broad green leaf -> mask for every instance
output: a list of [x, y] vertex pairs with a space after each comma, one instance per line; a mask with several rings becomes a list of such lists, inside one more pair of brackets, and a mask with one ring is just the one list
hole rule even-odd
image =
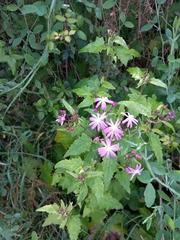
[[111, 89], [114, 90], [115, 88], [112, 84], [106, 81], [103, 81], [102, 86], [103, 87], [107, 89]]
[[127, 49], [128, 49], [128, 47], [125, 41], [122, 37], [118, 36], [114, 36], [116, 37], [113, 39], [113, 43], [114, 42], [122, 46]]
[[44, 52], [42, 55], [41, 60], [42, 64], [45, 65], [48, 63], [49, 53], [48, 52]]
[[165, 222], [171, 230], [174, 230], [175, 229], [174, 222], [171, 217], [167, 214], [164, 215], [164, 220]]
[[150, 133], [147, 133], [148, 138], [149, 136], [149, 140], [150, 146], [151, 146], [154, 153], [157, 159], [157, 163], [159, 167], [162, 165], [163, 161], [162, 147], [161, 143], [159, 139], [159, 136], [153, 132], [148, 132]]
[[149, 171], [146, 170], [142, 171], [143, 172], [139, 175], [137, 175], [138, 180], [141, 182], [146, 184], [150, 182], [151, 177]]
[[32, 231], [31, 236], [31, 240], [38, 240], [38, 236], [36, 232], [34, 231]]
[[160, 176], [166, 175], [166, 171], [164, 167], [162, 165], [160, 166], [159, 167], [157, 162], [151, 162], [149, 163], [153, 172], [154, 173]]
[[102, 38], [96, 37], [96, 40], [94, 42], [90, 43], [86, 46], [82, 48], [79, 52], [80, 53], [86, 52], [93, 53], [97, 53], [101, 52], [101, 51], [106, 49], [104, 41], [105, 40], [101, 37]]
[[176, 227], [174, 228], [179, 228], [180, 230], [180, 215], [175, 221], [174, 226]]
[[66, 158], [66, 157], [74, 155], [74, 156], [86, 152], [90, 150], [90, 147], [92, 142], [91, 138], [90, 138], [85, 134], [83, 133], [81, 137], [80, 137], [76, 140], [75, 140], [66, 153], [64, 157]]
[[129, 194], [130, 192], [130, 179], [128, 174], [124, 171], [118, 171], [116, 175], [115, 176], [115, 177], [119, 182], [126, 192], [127, 191]]
[[151, 111], [150, 107], [145, 106], [137, 102], [131, 101], [122, 101], [121, 104], [127, 107], [129, 112], [133, 115], [137, 116], [137, 115], [141, 114], [145, 116], [151, 116]]
[[82, 87], [75, 89], [71, 90], [74, 92], [80, 97], [83, 97], [92, 96], [94, 92], [94, 88], [87, 86], [82, 86]]
[[103, 3], [103, 8], [105, 9], [109, 9], [113, 7], [116, 3], [114, 0], [107, 0], [107, 1]]
[[82, 223], [81, 225], [81, 223], [80, 216], [78, 215], [72, 215], [68, 220], [66, 224], [68, 231], [71, 240], [77, 240], [78, 238], [79, 233], [80, 233]]
[[83, 40], [86, 41], [87, 40], [87, 36], [86, 35], [83, 31], [79, 30], [77, 32], [78, 37]]
[[58, 213], [56, 214], [49, 214], [47, 218], [45, 220], [42, 226], [45, 227], [53, 224], [56, 225], [61, 223], [59, 222], [62, 222], [60, 215]]
[[80, 190], [77, 197], [77, 202], [80, 203], [84, 200], [88, 193], [88, 189], [86, 184], [85, 183], [81, 185]]
[[171, 200], [169, 196], [163, 191], [161, 190], [157, 190], [158, 193], [161, 198], [168, 202], [171, 202]]
[[134, 26], [134, 24], [133, 23], [129, 21], [125, 21], [123, 24], [128, 28], [133, 28]]
[[94, 101], [94, 98], [89, 96], [85, 98], [78, 106], [79, 110], [81, 108], [88, 107], [92, 105]]
[[77, 19], [72, 18], [68, 18], [67, 21], [68, 23], [72, 24], [77, 22]]
[[35, 66], [33, 65], [37, 62], [36, 61], [32, 56], [33, 55], [27, 54], [24, 55], [25, 61], [31, 66]]
[[16, 73], [17, 67], [17, 63], [15, 58], [13, 58], [13, 56], [6, 55], [4, 56], [0, 59], [0, 62], [6, 62], [11, 70], [12, 74], [15, 75]]
[[108, 210], [113, 209], [123, 209], [123, 207], [121, 203], [116, 199], [109, 194], [111, 193], [104, 193], [104, 195], [99, 204], [99, 208], [102, 209]]
[[70, 115], [74, 115], [75, 111], [68, 102], [64, 99], [62, 99], [62, 102], [67, 110], [72, 114]]
[[77, 25], [80, 29], [83, 25], [84, 23], [84, 17], [82, 15], [78, 15], [77, 20]]
[[108, 190], [109, 185], [112, 177], [116, 169], [117, 163], [116, 158], [114, 158], [111, 157], [107, 159], [105, 157], [103, 161], [103, 165], [104, 181], [105, 191]]
[[149, 208], [154, 204], [156, 196], [156, 193], [154, 188], [152, 184], [150, 183], [148, 183], [145, 189], [144, 193], [146, 206]]
[[162, 121], [163, 124], [170, 128], [173, 132], [174, 134], [175, 132], [175, 130], [172, 124], [166, 121]]
[[155, 1], [159, 4], [164, 4], [167, 0], [157, 0]]
[[69, 148], [72, 143], [73, 143], [74, 139], [71, 134], [71, 131], [64, 129], [58, 128], [57, 131], [56, 135], [54, 139], [57, 143], [61, 143], [65, 149]]
[[170, 171], [169, 171], [167, 175], [172, 181], [176, 181], [180, 182], [180, 170], [172, 170]]
[[39, 24], [41, 25], [36, 25], [38, 26], [34, 27], [33, 32], [34, 33], [36, 34], [41, 32], [43, 29], [43, 25]]
[[96, 177], [88, 179], [87, 183], [92, 190], [92, 193], [95, 195], [98, 202], [99, 204], [100, 202], [101, 201], [103, 196], [104, 190], [103, 178], [100, 176], [101, 177]]
[[23, 15], [31, 13], [37, 13], [38, 12], [38, 8], [36, 6], [32, 5], [28, 4], [30, 5], [24, 5], [21, 9], [21, 11]]
[[14, 12], [15, 11], [19, 8], [16, 4], [11, 4], [7, 5], [7, 10], [10, 11]]
[[167, 85], [160, 80], [155, 78], [150, 78], [150, 81], [149, 82], [154, 85], [157, 86], [167, 89]]
[[37, 7], [38, 11], [37, 12], [38, 16], [42, 16], [46, 14], [47, 12], [47, 6], [45, 2], [41, 1], [37, 1], [33, 3], [33, 6]]
[[144, 25], [141, 29], [141, 32], [147, 31], [151, 29], [152, 28], [154, 24], [148, 24]]
[[96, 7], [95, 10], [96, 17], [100, 20], [102, 20], [102, 13], [100, 8], [98, 7]]
[[[56, 169], [59, 169], [57, 168], [62, 169], [60, 168], [68, 170], [74, 172], [72, 171], [78, 172], [82, 169], [81, 165], [83, 165], [83, 163], [80, 157], [76, 158], [72, 158], [68, 160], [62, 160], [58, 162], [55, 166]], [[64, 171], [63, 169], [62, 171]]]
[[41, 212], [45, 212], [54, 214], [58, 214], [59, 206], [55, 203], [53, 204], [47, 205], [37, 209], [36, 211]]
[[127, 66], [128, 61], [133, 59], [133, 57], [139, 57], [140, 55], [136, 50], [132, 49], [127, 49], [121, 46], [114, 46], [113, 48], [119, 60], [126, 66]]
[[146, 71], [145, 70], [138, 67], [131, 67], [133, 68], [128, 68], [127, 70], [132, 76], [135, 80], [140, 80], [144, 75]]

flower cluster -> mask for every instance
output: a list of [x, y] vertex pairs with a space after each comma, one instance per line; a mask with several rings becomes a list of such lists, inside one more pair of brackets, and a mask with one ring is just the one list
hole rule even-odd
[[154, 111], [152, 115], [154, 116], [151, 118], [150, 119], [150, 123], [155, 123], [159, 121], [160, 120], [165, 121], [169, 121], [176, 118], [175, 112], [172, 110], [173, 111], [168, 111], [168, 104], [164, 105], [162, 108], [162, 110], [160, 110], [158, 109]]
[[78, 117], [78, 112], [76, 109], [74, 115], [69, 118], [68, 118], [65, 110], [60, 110], [61, 115], [58, 116], [56, 120], [56, 122], [60, 123], [61, 127], [62, 125], [66, 125], [66, 129], [72, 131], [74, 130], [73, 126], [75, 121], [77, 120], [79, 116]]

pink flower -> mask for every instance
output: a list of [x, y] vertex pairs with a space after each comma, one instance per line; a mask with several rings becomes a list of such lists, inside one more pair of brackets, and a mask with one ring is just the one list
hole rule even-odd
[[114, 105], [115, 105], [115, 101], [114, 103], [111, 99], [110, 101], [107, 97], [103, 97], [101, 98], [97, 98], [96, 97], [95, 102], [97, 102], [96, 107], [97, 108], [101, 105], [102, 110], [105, 110], [106, 108], [106, 103], [108, 103]]
[[107, 134], [106, 137], [111, 139], [110, 140], [114, 139], [113, 138], [113, 136], [115, 136], [117, 140], [121, 139], [121, 134], [122, 136], [124, 135], [122, 130], [117, 127], [120, 125], [120, 121], [118, 119], [115, 124], [113, 123], [112, 119], [110, 119], [110, 123], [108, 122], [106, 123], [110, 126], [104, 129], [104, 133]]
[[133, 115], [130, 115], [127, 111], [127, 113], [122, 112], [120, 113], [126, 117], [126, 119], [122, 121], [122, 125], [123, 124], [127, 123], [127, 127], [130, 128], [132, 128], [132, 125], [133, 123], [137, 125], [138, 124], [138, 120], [135, 119]]
[[64, 110], [60, 110], [60, 111], [62, 115], [60, 116], [58, 116], [57, 120], [56, 118], [56, 122], [60, 123], [61, 127], [63, 125], [65, 120], [66, 120], [66, 111]]
[[141, 164], [137, 164], [135, 169], [131, 168], [132, 167], [127, 167], [126, 170], [127, 173], [132, 174], [131, 179], [130, 177], [130, 181], [133, 179], [136, 174], [140, 175], [144, 168], [141, 168]]
[[91, 126], [91, 129], [95, 129], [97, 126], [97, 129], [99, 132], [101, 127], [103, 129], [107, 127], [107, 124], [103, 121], [107, 116], [105, 112], [102, 114], [102, 115], [98, 113], [95, 115], [96, 114], [92, 114], [92, 118], [91, 116], [90, 118], [91, 123], [88, 125]]
[[117, 144], [111, 145], [111, 141], [109, 139], [105, 139], [105, 141], [101, 141], [101, 142], [104, 146], [105, 147], [98, 148], [98, 152], [101, 157], [105, 156], [106, 154], [106, 158], [109, 158], [109, 156], [114, 157], [116, 157], [116, 153], [115, 155], [114, 151], [118, 151], [120, 150], [119, 145], [120, 144]]

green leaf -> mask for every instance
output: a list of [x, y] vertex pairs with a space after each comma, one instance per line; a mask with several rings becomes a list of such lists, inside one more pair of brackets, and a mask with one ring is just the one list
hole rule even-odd
[[170, 128], [173, 132], [174, 134], [175, 132], [175, 130], [172, 124], [166, 121], [162, 121], [163, 124]]
[[31, 236], [31, 240], [38, 240], [38, 236], [36, 232], [34, 231], [32, 231]]
[[96, 17], [100, 20], [102, 20], [102, 13], [100, 8], [98, 7], [96, 7], [95, 10]]
[[86, 181], [88, 185], [92, 190], [92, 192], [96, 197], [98, 203], [100, 203], [102, 199], [104, 191], [104, 187], [103, 180], [102, 176], [95, 176], [97, 177], [90, 178], [86, 180]]
[[77, 203], [80, 203], [84, 200], [88, 193], [88, 189], [86, 184], [82, 184], [80, 188], [80, 190], [77, 197]]
[[57, 131], [56, 135], [54, 139], [57, 143], [61, 143], [65, 149], [69, 148], [72, 143], [73, 143], [74, 139], [72, 136], [72, 132], [65, 129], [59, 129], [61, 128], [57, 129]]
[[116, 175], [115, 176], [115, 177], [119, 182], [124, 189], [125, 190], [129, 193], [130, 193], [130, 179], [128, 174], [124, 171], [118, 171]]
[[74, 115], [75, 113], [75, 111], [68, 102], [64, 99], [62, 99], [62, 102], [67, 110], [72, 114], [70, 115]]
[[175, 229], [174, 222], [168, 214], [165, 214], [164, 216], [164, 220], [165, 222], [171, 230], [174, 230]]
[[37, 13], [38, 12], [38, 8], [36, 6], [32, 5], [28, 4], [30, 5], [24, 5], [21, 9], [21, 11], [23, 15], [31, 13]]
[[145, 116], [151, 116], [151, 108], [147, 106], [145, 106], [137, 102], [131, 101], [122, 101], [121, 104], [127, 107], [130, 113], [136, 116], [140, 114], [144, 115]]
[[152, 169], [153, 173], [158, 174], [156, 175], [162, 176], [166, 175], [166, 171], [164, 167], [162, 166], [158, 166], [158, 163], [156, 162], [151, 162], [149, 163]]
[[66, 224], [68, 231], [71, 240], [77, 240], [78, 238], [79, 232], [80, 234], [81, 227], [82, 223], [81, 225], [80, 216], [78, 215], [74, 215], [72, 216], [68, 219], [68, 220]]
[[114, 0], [109, 0], [103, 3], [103, 8], [105, 9], [109, 9], [113, 7], [116, 3]]
[[74, 92], [80, 97], [83, 97], [92, 96], [94, 92], [94, 88], [92, 87], [86, 86], [82, 86], [82, 87], [75, 89], [71, 90]]
[[115, 88], [112, 84], [106, 81], [103, 81], [102, 86], [103, 87], [107, 89], [111, 89], [114, 90]]
[[43, 25], [39, 24], [41, 25], [36, 25], [38, 26], [34, 27], [33, 32], [34, 33], [36, 34], [41, 32], [43, 29]]
[[24, 55], [25, 61], [31, 66], [35, 66], [33, 65], [37, 62], [36, 61], [32, 56], [33, 55], [27, 54]]
[[[68, 170], [72, 172], [75, 171], [75, 172], [79, 172], [79, 169], [80, 171], [82, 167], [81, 166], [83, 163], [80, 157], [76, 158], [72, 158], [69, 160], [62, 160], [55, 165], [55, 168], [57, 169], [59, 169], [57, 168], [62, 169], [60, 168]], [[63, 169], [62, 171], [64, 171]]]
[[66, 153], [64, 157], [66, 158], [66, 157], [74, 155], [80, 155], [82, 153], [86, 152], [90, 150], [90, 147], [92, 142], [91, 138], [89, 138], [86, 134], [82, 133], [82, 136], [80, 137], [76, 140], [75, 140]]
[[151, 29], [152, 28], [154, 24], [148, 24], [144, 25], [141, 29], [141, 32], [147, 31]]
[[16, 4], [11, 4], [7, 5], [7, 10], [10, 11], [14, 12], [15, 11], [19, 8]]
[[167, 0], [157, 0], [155, 1], [159, 4], [164, 4]]
[[172, 170], [170, 171], [169, 171], [167, 175], [172, 181], [176, 181], [180, 182], [180, 170]]
[[56, 15], [55, 17], [58, 21], [65, 22], [66, 20], [66, 18], [64, 16], [60, 15]]
[[77, 25], [80, 29], [83, 25], [84, 23], [84, 17], [82, 15], [78, 15], [77, 20]]
[[112, 177], [116, 169], [116, 167], [117, 163], [116, 158], [109, 157], [111, 158], [105, 159], [103, 161], [103, 168], [104, 178], [104, 182], [105, 190], [108, 190], [109, 185]]
[[97, 53], [101, 52], [101, 51], [106, 49], [103, 37], [99, 38], [100, 37], [96, 37], [96, 40], [94, 42], [90, 43], [86, 46], [82, 48], [79, 52], [80, 53], [86, 52], [93, 53]]
[[123, 207], [121, 203], [116, 199], [109, 194], [111, 193], [105, 193], [99, 204], [99, 208], [102, 209], [108, 210], [113, 209], [123, 209]]
[[128, 72], [130, 73], [132, 77], [136, 80], [140, 80], [144, 75], [146, 71], [145, 70], [138, 67], [131, 67], [133, 68], [128, 68], [127, 71]]
[[171, 202], [171, 200], [169, 196], [163, 191], [161, 190], [157, 190], [158, 193], [161, 198], [168, 202]]
[[132, 49], [127, 49], [121, 46], [114, 46], [113, 48], [119, 60], [126, 66], [127, 66], [128, 61], [133, 59], [133, 57], [139, 57], [140, 55], [136, 50]]
[[123, 24], [128, 28], [133, 28], [134, 26], [134, 24], [133, 23], [129, 21], [125, 21]]
[[137, 177], [139, 181], [146, 184], [150, 182], [151, 177], [149, 171], [145, 170], [141, 173], [142, 174], [137, 176]]
[[114, 42], [122, 46], [127, 49], [128, 49], [128, 47], [125, 41], [122, 37], [118, 36], [114, 36], [116, 37], [113, 39], [113, 43]]
[[162, 146], [160, 141], [158, 135], [154, 134], [156, 133], [150, 132], [148, 133], [147, 134], [148, 138], [149, 136], [149, 141], [150, 145], [152, 148], [155, 155], [157, 159], [157, 163], [159, 167], [162, 165], [163, 161]]
[[78, 37], [83, 40], [86, 41], [87, 40], [87, 36], [86, 35], [83, 31], [79, 30], [77, 32]]
[[146, 206], [149, 208], [154, 204], [156, 196], [155, 190], [152, 184], [150, 183], [148, 183], [145, 189], [144, 193]]
[[149, 82], [154, 85], [157, 86], [167, 89], [167, 85], [160, 80], [155, 78], [150, 78], [150, 81]]
[[53, 204], [47, 205], [37, 209], [36, 211], [39, 212], [45, 212], [54, 214], [58, 214], [59, 206], [55, 203]]
[[73, 24], [77, 22], [77, 19], [72, 18], [68, 18], [67, 21], [68, 23]]
[[81, 108], [88, 107], [92, 105], [94, 101], [94, 98], [89, 96], [85, 98], [78, 106], [79, 110]]
[[180, 215], [175, 221], [174, 226], [176, 227], [174, 228], [179, 228], [180, 230]]
[[45, 220], [42, 226], [43, 227], [44, 227], [54, 224], [54, 225], [57, 224], [59, 225], [62, 221], [60, 216], [57, 212], [57, 214], [49, 214], [47, 218]]

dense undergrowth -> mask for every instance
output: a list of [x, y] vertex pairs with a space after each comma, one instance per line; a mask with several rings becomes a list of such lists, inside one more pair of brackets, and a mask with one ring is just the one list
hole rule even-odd
[[151, 240], [180, 239], [180, 172], [179, 168], [180, 162], [180, 80], [179, 76], [180, 62], [180, 1], [164, 0], [123, 1], [112, 0], [52, 0], [36, 1], [26, 0], [9, 1], [0, 1], [0, 153], [0, 239], [62, 239], [66, 240], [87, 239], [138, 239]]

